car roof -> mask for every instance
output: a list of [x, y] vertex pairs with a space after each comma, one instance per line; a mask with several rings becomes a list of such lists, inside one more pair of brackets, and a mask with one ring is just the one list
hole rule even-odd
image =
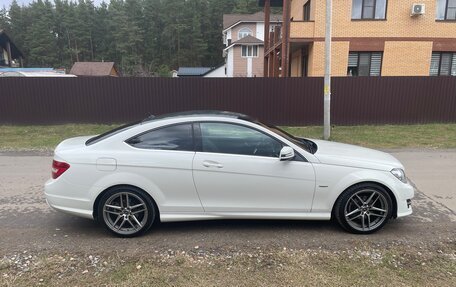
[[148, 121], [152, 121], [164, 119], [168, 119], [184, 117], [203, 117], [205, 116], [210, 117], [214, 117], [231, 118], [249, 121], [252, 122], [256, 122], [256, 119], [253, 118], [244, 114], [226, 111], [210, 110], [196, 110], [194, 111], [189, 111], [173, 113], [165, 114], [157, 116], [151, 116], [145, 120]]
[[115, 134], [123, 132], [131, 128], [145, 123], [149, 123], [162, 120], [170, 120], [179, 118], [200, 117], [215, 117], [237, 119], [248, 121], [254, 123], [258, 123], [258, 121], [246, 115], [239, 113], [225, 111], [209, 110], [198, 110], [194, 111], [190, 111], [173, 113], [165, 114], [157, 116], [152, 115], [147, 118], [143, 120], [127, 124], [93, 137], [86, 141], [86, 145], [90, 145], [96, 143], [105, 139]]

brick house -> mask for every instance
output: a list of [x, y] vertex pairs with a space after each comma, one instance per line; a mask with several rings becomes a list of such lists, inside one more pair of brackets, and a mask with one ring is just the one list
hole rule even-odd
[[[227, 14], [223, 15], [223, 40], [225, 47], [223, 51], [223, 55], [225, 59], [225, 71], [227, 77], [262, 77], [264, 73], [263, 71], [264, 61], [264, 22], [265, 16], [263, 12], [259, 12], [254, 14]], [[271, 15], [269, 30], [273, 30], [280, 23], [282, 15]]]
[[[333, 2], [332, 51], [332, 76], [417, 76], [456, 75], [456, 0], [337, 0]], [[260, 0], [259, 4], [265, 8], [265, 29], [268, 29], [270, 7], [283, 7], [283, 21], [282, 33], [284, 37], [279, 38], [272, 33], [265, 38], [265, 76], [276, 77], [284, 75], [293, 77], [310, 76], [324, 76], [324, 49], [326, 0]]]

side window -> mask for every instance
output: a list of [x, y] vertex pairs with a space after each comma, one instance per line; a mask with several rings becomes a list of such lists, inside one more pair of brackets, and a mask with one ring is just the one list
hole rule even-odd
[[382, 52], [350, 52], [349, 54], [347, 76], [381, 76]]
[[157, 129], [144, 133], [134, 137], [127, 141], [128, 144], [134, 147], [143, 149], [164, 150], [192, 151], [194, 151], [193, 133], [192, 124], [180, 124]]
[[239, 40], [250, 35], [250, 37], [253, 33], [251, 32], [253, 31], [248, 28], [244, 27], [245, 28], [240, 29], [238, 33], [238, 38]]
[[436, 19], [439, 20], [456, 20], [456, 0], [437, 0], [436, 7]]
[[456, 76], [456, 53], [446, 52], [433, 52], [432, 54], [430, 71], [430, 75], [433, 76]]
[[201, 123], [202, 149], [203, 152], [207, 152], [233, 154], [256, 156], [274, 157], [278, 157], [282, 146], [281, 142], [259, 131], [243, 126], [225, 123]]
[[244, 57], [258, 57], [258, 46], [256, 45], [242, 45], [241, 56]]
[[311, 0], [309, 0], [304, 4], [303, 9], [303, 21], [310, 21], [311, 11]]
[[387, 0], [352, 0], [352, 19], [386, 19], [386, 12]]

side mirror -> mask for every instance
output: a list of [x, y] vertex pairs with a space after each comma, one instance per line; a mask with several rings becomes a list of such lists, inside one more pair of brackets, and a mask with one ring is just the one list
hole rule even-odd
[[293, 159], [295, 156], [294, 149], [288, 146], [284, 146], [281, 150], [279, 156], [280, 161], [283, 161]]

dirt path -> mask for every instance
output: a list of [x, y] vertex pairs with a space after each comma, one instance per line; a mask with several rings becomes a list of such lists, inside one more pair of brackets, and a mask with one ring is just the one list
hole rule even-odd
[[456, 184], [456, 151], [398, 151], [393, 153], [405, 164], [409, 176], [418, 188], [414, 202], [414, 214], [406, 218], [395, 220], [386, 226], [382, 231], [370, 236], [358, 236], [345, 233], [335, 224], [328, 222], [304, 221], [242, 221], [238, 220], [158, 224], [153, 231], [139, 238], [129, 239], [119, 239], [108, 234], [94, 222], [52, 211], [45, 203], [43, 193], [43, 185], [49, 176], [52, 157], [46, 156], [16, 155], [0, 155], [0, 229], [2, 233], [0, 237], [0, 257], [17, 252], [40, 252], [47, 251], [90, 252], [99, 253], [114, 252], [129, 256], [143, 255], [169, 250], [195, 250], [195, 248], [213, 250], [252, 250], [259, 248], [327, 249], [328, 250], [349, 249], [354, 243], [385, 247], [398, 244], [417, 247], [433, 245], [444, 242], [452, 242], [456, 236], [456, 216], [455, 212]]

